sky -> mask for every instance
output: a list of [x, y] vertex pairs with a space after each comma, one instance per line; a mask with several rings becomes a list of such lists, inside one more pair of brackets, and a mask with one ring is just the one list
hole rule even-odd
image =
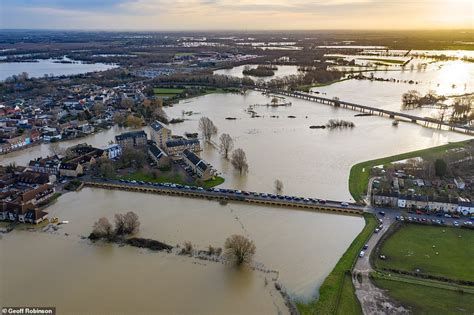
[[174, 30], [314, 30], [321, 29], [374, 29], [378, 30], [393, 29], [474, 29], [474, 0], [0, 0], [0, 29], [52, 29], [143, 30], [169, 31]]

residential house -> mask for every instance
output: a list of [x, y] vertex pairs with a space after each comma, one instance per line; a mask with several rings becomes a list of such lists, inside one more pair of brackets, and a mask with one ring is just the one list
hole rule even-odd
[[103, 149], [108, 159], [115, 159], [121, 156], [122, 154], [122, 149], [120, 145], [118, 144], [112, 144], [107, 146]]
[[135, 131], [123, 133], [119, 135], [115, 136], [116, 143], [120, 145], [123, 149], [144, 148], [146, 147], [147, 141], [147, 137], [146, 133], [142, 130], [140, 131]]
[[150, 126], [151, 126], [151, 140], [155, 142], [158, 147], [164, 148], [166, 144], [166, 142], [170, 140], [172, 135], [172, 133], [171, 129], [164, 124], [158, 121], [154, 121]]
[[211, 166], [203, 160], [197, 155], [189, 149], [185, 149], [182, 154], [183, 160], [187, 166], [191, 168], [193, 172], [197, 175], [197, 177], [205, 181], [210, 179], [215, 176], [215, 172]]
[[155, 145], [151, 145], [149, 148], [148, 153], [151, 158], [157, 165], [160, 168], [168, 167], [170, 164], [170, 159], [169, 157], [162, 149]]
[[83, 174], [83, 166], [78, 162], [62, 162], [59, 168], [59, 172], [60, 176], [71, 177], [77, 177]]
[[165, 144], [165, 151], [171, 156], [177, 156], [182, 154], [186, 149], [195, 152], [197, 152], [201, 150], [200, 145], [200, 143], [198, 139], [174, 139], [167, 141]]
[[30, 161], [29, 163], [29, 167], [32, 171], [36, 172], [45, 173], [51, 175], [58, 175], [59, 173], [60, 160], [58, 156], [53, 156], [49, 157], [43, 158], [38, 158]]

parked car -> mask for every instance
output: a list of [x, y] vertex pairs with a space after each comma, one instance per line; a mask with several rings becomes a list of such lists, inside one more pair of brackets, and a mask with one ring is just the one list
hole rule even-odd
[[341, 202], [341, 204], [340, 205], [344, 207], [348, 207], [350, 205], [346, 202]]
[[363, 247], [364, 250], [368, 249], [368, 244], [365, 244]]
[[365, 253], [364, 251], [361, 251], [359, 255], [359, 257], [362, 257], [360, 258], [364, 257]]
[[385, 216], [385, 212], [384, 211], [380, 211], [378, 212], [381, 216]]

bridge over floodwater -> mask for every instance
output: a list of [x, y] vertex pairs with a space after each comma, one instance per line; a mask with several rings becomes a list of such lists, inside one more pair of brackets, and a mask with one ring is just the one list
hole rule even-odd
[[426, 127], [435, 127], [439, 129], [445, 127], [450, 130], [471, 135], [474, 135], [474, 127], [459, 125], [446, 122], [434, 118], [417, 116], [406, 113], [393, 111], [380, 108], [374, 107], [342, 101], [337, 98], [332, 99], [319, 96], [312, 95], [308, 93], [297, 91], [290, 91], [258, 88], [256, 90], [269, 94], [275, 94], [307, 100], [332, 106], [346, 108], [364, 113], [381, 116], [385, 116], [393, 119], [397, 119], [414, 123], [421, 123]]

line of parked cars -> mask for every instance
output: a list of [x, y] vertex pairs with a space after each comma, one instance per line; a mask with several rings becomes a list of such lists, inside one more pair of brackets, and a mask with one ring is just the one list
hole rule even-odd
[[[301, 197], [282, 195], [267, 193], [252, 192], [239, 190], [220, 188], [211, 188], [205, 189], [201, 187], [169, 183], [157, 183], [141, 181], [120, 179], [119, 182], [131, 184], [141, 185], [145, 185], [159, 187], [165, 187], [181, 189], [194, 190], [213, 192], [225, 194], [232, 194], [243, 197], [245, 196], [249, 196], [279, 200], [293, 201], [300, 202], [309, 203], [326, 204], [327, 200], [322, 199]], [[341, 202], [340, 206], [344, 207], [348, 207], [350, 205], [346, 202]]]
[[[434, 219], [426, 218], [420, 218], [408, 216], [409, 217], [403, 216], [396, 216], [396, 220], [399, 221], [417, 222], [422, 223], [432, 224], [443, 225], [447, 225], [448, 221], [446, 223], [444, 219], [440, 219], [432, 218]], [[472, 226], [474, 225], [472, 221], [465, 221], [461, 223], [465, 226]], [[462, 226], [460, 222], [456, 221], [452, 221], [452, 225], [457, 227]]]

